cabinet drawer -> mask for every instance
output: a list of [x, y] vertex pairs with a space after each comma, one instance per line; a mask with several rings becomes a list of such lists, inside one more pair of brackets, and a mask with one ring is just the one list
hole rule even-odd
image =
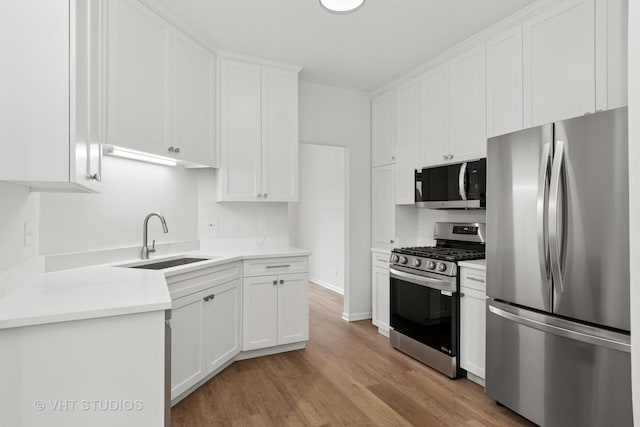
[[308, 256], [302, 256], [300, 257], [291, 257], [275, 258], [261, 259], [245, 260], [243, 267], [243, 277], [251, 277], [269, 275], [304, 273], [308, 272]]
[[471, 288], [482, 292], [486, 292], [486, 275], [485, 271], [480, 270], [466, 267], [461, 267], [460, 272], [460, 287]]
[[241, 278], [241, 265], [238, 261], [234, 263], [220, 265], [189, 272], [173, 276], [166, 278], [168, 287], [172, 300], [201, 291], [207, 288], [232, 281]]
[[390, 254], [377, 252], [372, 252], [372, 266], [381, 268], [388, 269], [389, 263]]

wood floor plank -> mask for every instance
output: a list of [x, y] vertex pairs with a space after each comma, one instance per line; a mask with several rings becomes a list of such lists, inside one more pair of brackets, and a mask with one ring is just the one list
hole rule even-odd
[[342, 296], [313, 284], [310, 287], [310, 339], [305, 350], [291, 352], [236, 362], [172, 408], [172, 426], [177, 427], [220, 426], [452, 426], [476, 427], [532, 425], [506, 408], [496, 406], [494, 401], [485, 395], [481, 387], [465, 379], [452, 380], [391, 347], [387, 339], [378, 333], [371, 321], [347, 322], [342, 319]]

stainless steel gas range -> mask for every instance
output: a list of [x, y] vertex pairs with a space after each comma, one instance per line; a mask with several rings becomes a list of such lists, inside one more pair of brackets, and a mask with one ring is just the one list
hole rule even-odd
[[452, 378], [459, 376], [462, 372], [458, 365], [459, 337], [460, 331], [458, 261], [480, 259], [485, 258], [485, 223], [436, 223], [435, 232], [436, 245], [431, 247], [411, 247], [392, 250], [390, 261], [391, 294], [390, 305], [391, 324], [390, 341], [392, 346]]

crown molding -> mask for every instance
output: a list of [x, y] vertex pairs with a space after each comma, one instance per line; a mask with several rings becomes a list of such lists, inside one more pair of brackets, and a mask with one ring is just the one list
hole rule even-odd
[[517, 11], [493, 25], [468, 38], [448, 49], [440, 53], [418, 66], [399, 77], [389, 82], [368, 94], [373, 98], [398, 87], [420, 76], [431, 69], [443, 64], [457, 56], [486, 42], [496, 36], [517, 26], [522, 24], [529, 19], [550, 8], [568, 0], [538, 0]]
[[229, 51], [220, 50], [217, 55], [219, 59], [223, 59], [236, 60], [242, 62], [254, 64], [258, 65], [262, 65], [291, 71], [299, 73], [303, 68], [300, 66], [294, 65], [270, 60], [253, 56]]

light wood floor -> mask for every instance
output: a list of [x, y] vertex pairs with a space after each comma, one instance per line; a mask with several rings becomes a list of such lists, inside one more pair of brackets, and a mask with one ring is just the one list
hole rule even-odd
[[212, 379], [172, 409], [172, 425], [176, 427], [189, 426], [318, 426], [333, 425], [366, 426], [505, 426], [530, 425], [527, 421], [507, 409], [499, 407], [485, 395], [481, 387], [465, 379], [451, 380], [392, 348], [385, 337], [379, 335], [369, 320], [349, 323], [340, 319], [343, 297], [311, 283], [310, 292], [310, 338], [307, 349], [237, 362]]

